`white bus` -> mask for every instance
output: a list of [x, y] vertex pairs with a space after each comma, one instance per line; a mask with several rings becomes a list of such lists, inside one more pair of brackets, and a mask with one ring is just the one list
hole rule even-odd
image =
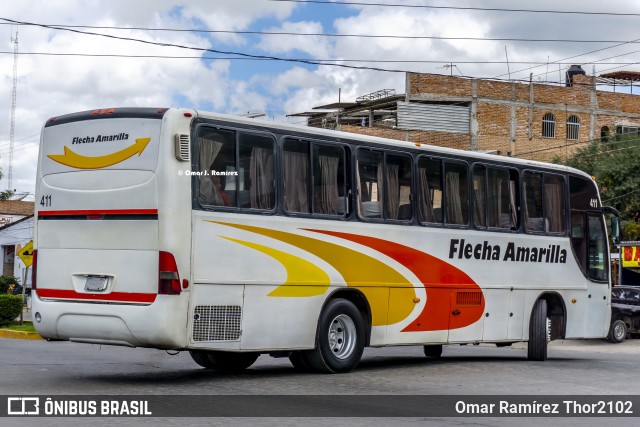
[[528, 359], [546, 360], [548, 340], [606, 337], [610, 321], [610, 286], [608, 240], [598, 189], [590, 176], [568, 167], [305, 127], [299, 127], [183, 109], [122, 108], [90, 111], [50, 118], [43, 127], [37, 173], [33, 308], [36, 331], [45, 339], [189, 351], [195, 362], [206, 368], [233, 370], [248, 368], [260, 354], [288, 357], [296, 368], [335, 373], [353, 370], [367, 346], [420, 345], [427, 356], [439, 357], [445, 344], [494, 343], [500, 346], [528, 340]]

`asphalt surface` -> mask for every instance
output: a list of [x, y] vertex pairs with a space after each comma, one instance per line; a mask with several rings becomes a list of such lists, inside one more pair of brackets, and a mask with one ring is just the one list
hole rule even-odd
[[[276, 359], [263, 355], [250, 369], [238, 374], [224, 374], [199, 368], [185, 352], [171, 356], [164, 351], [57, 342], [10, 340], [0, 340], [1, 394], [42, 395], [224, 395], [392, 395], [533, 395], [537, 396], [560, 395], [640, 395], [640, 382], [636, 378], [640, 356], [640, 340], [628, 340], [621, 344], [610, 344], [599, 340], [552, 342], [549, 352], [550, 358], [547, 362], [530, 362], [526, 360], [526, 346], [522, 344], [509, 348], [496, 348], [492, 346], [447, 346], [441, 359], [426, 359], [419, 347], [401, 347], [378, 349], [367, 349], [360, 365], [353, 373], [342, 375], [327, 375], [300, 373], [293, 369], [287, 359]], [[615, 424], [619, 426], [638, 425], [638, 419], [544, 418], [330, 418], [256, 418], [229, 417], [212, 419], [190, 418], [162, 418], [105, 418], [108, 425], [145, 425], [150, 423], [168, 425], [348, 425], [353, 426], [376, 425], [463, 425], [500, 426], [504, 425], [535, 426], [541, 424], [566, 426]], [[86, 425], [89, 419], [42, 418], [38, 421], [10, 418], [1, 425]]]

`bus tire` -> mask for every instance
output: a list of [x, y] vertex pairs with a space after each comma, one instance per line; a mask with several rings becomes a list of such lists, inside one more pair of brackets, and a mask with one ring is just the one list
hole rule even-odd
[[361, 313], [353, 303], [345, 299], [330, 299], [321, 314], [318, 325], [316, 348], [306, 353], [304, 358], [311, 369], [326, 373], [345, 373], [354, 369], [360, 361], [365, 346], [365, 325]]
[[424, 345], [423, 348], [425, 356], [432, 358], [440, 358], [442, 354], [443, 349], [443, 345]]
[[534, 306], [531, 316], [529, 328], [528, 355], [528, 359], [534, 361], [545, 361], [547, 358], [548, 336], [547, 309], [547, 301], [543, 299], [539, 299]]
[[191, 357], [196, 363], [204, 368], [227, 372], [240, 371], [249, 367], [256, 361], [259, 356], [259, 353], [241, 353], [229, 352], [207, 351], [194, 350], [190, 352]]
[[620, 343], [624, 341], [626, 337], [627, 333], [627, 327], [624, 321], [618, 319], [612, 322], [607, 338], [608, 341], [614, 343]]

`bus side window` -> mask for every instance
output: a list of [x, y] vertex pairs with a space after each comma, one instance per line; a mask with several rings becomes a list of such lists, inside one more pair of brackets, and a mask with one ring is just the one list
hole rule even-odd
[[517, 212], [515, 190], [515, 182], [511, 180], [510, 171], [505, 169], [488, 168], [487, 173], [488, 186], [487, 191], [487, 226], [492, 228], [509, 229], [515, 229], [517, 224]]
[[468, 190], [468, 169], [466, 164], [462, 163], [457, 163], [447, 162], [445, 165], [445, 196], [446, 224], [466, 225], [469, 221]]
[[274, 141], [271, 137], [246, 133], [241, 133], [239, 138], [238, 193], [239, 207], [264, 210], [272, 210], [275, 206], [274, 155]]
[[419, 221], [423, 223], [442, 223], [443, 219], [442, 210], [443, 193], [442, 190], [442, 161], [437, 159], [429, 159], [421, 156], [418, 163], [418, 190], [419, 194], [418, 201], [418, 213]]
[[479, 228], [486, 228], [487, 225], [485, 215], [487, 207], [487, 198], [486, 183], [486, 168], [482, 165], [476, 165], [473, 167], [472, 182], [474, 209], [474, 225]]
[[314, 204], [313, 212], [317, 214], [334, 215], [346, 215], [348, 204], [346, 186], [345, 152], [343, 147], [318, 144], [314, 144], [313, 151], [313, 162], [314, 180], [313, 184]]
[[607, 242], [604, 227], [602, 214], [588, 214], [588, 255], [588, 275], [591, 279], [605, 282], [608, 278], [609, 261], [607, 258], [607, 250], [606, 246]]
[[236, 206], [236, 182], [236, 178], [233, 174], [235, 170], [235, 132], [203, 128], [198, 132], [197, 143], [197, 170], [203, 174], [197, 176], [198, 184], [198, 201], [200, 205], [219, 206]]
[[310, 202], [310, 173], [309, 169], [310, 165], [309, 141], [303, 141], [286, 139], [284, 143], [283, 148], [283, 199], [285, 211], [289, 212], [310, 213], [311, 209]]
[[523, 193], [525, 206], [524, 207], [524, 223], [525, 231], [530, 232], [545, 232], [542, 199], [542, 173], [525, 172], [523, 176]]
[[565, 233], [565, 189], [563, 177], [551, 175], [545, 175], [544, 179], [545, 201], [544, 209], [547, 228], [546, 232], [555, 233]]
[[382, 174], [383, 164], [383, 156], [381, 152], [365, 149], [359, 149], [357, 152], [357, 171], [358, 191], [358, 215], [362, 218], [375, 218], [382, 219], [382, 214], [381, 197], [383, 193], [383, 178]]
[[407, 221], [413, 219], [413, 212], [411, 200], [412, 159], [408, 156], [387, 154], [385, 164], [386, 184], [384, 197], [385, 213], [385, 218], [391, 220], [396, 220]]

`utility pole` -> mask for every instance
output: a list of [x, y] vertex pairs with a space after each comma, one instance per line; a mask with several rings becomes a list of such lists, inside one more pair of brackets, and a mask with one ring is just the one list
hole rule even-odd
[[10, 40], [14, 43], [14, 54], [13, 77], [13, 82], [11, 98], [11, 108], [10, 131], [10, 146], [8, 172], [8, 190], [13, 191], [12, 175], [13, 165], [13, 156], [15, 136], [15, 116], [17, 92], [17, 72], [18, 50], [18, 32], [16, 29], [16, 36]]

